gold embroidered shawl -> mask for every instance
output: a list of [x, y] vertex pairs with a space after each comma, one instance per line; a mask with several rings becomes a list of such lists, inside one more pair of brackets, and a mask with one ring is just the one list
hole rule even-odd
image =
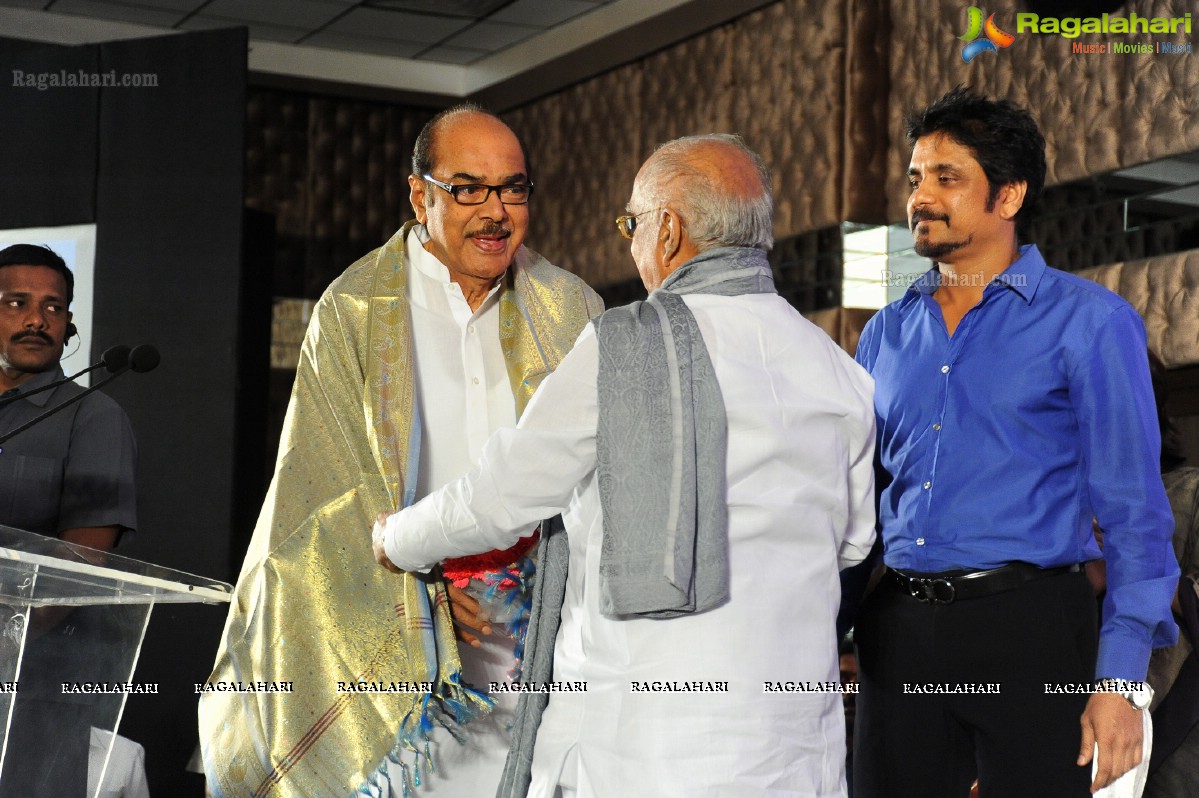
[[[376, 513], [396, 510], [416, 479], [413, 445], [420, 438], [413, 426], [416, 399], [406, 287], [405, 243], [410, 221], [383, 246], [355, 263], [327, 289], [314, 311], [302, 349], [274, 476], [242, 567], [214, 670], [200, 701], [200, 733], [209, 788], [216, 798], [342, 796], [378, 783], [381, 764], [401, 748], [421, 750], [419, 725], [435, 710], [463, 720], [489, 708], [484, 700], [459, 685], [460, 664], [442, 584], [419, 575], [394, 575], [373, 562], [370, 534]], [[522, 247], [504, 278], [500, 299], [500, 337], [519, 414], [545, 375], [561, 361], [588, 320], [603, 308], [597, 295], [577, 278]], [[414, 693], [346, 692], [344, 684], [358, 682], [409, 685]], [[434, 682], [434, 698], [418, 690], [421, 682]]]

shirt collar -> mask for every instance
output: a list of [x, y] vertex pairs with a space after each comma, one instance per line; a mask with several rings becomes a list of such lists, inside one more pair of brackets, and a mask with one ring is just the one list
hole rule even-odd
[[1046, 268], [1046, 264], [1035, 244], [1030, 244], [1019, 247], [1020, 256], [1005, 271], [995, 277], [995, 283], [1002, 283], [1022, 297], [1028, 305], [1032, 303]]
[[[38, 374], [15, 388], [5, 392], [1, 396], [9, 396], [14, 391], [19, 394], [26, 394], [32, 391], [45, 386], [65, 376], [60, 364], [56, 364], [53, 368]], [[23, 398], [29, 402], [39, 407], [45, 407], [54, 391], [48, 390]]]
[[[409, 239], [407, 249], [412, 267], [423, 275], [436, 282], [448, 286], [451, 281], [448, 267], [425, 248], [424, 244], [430, 240], [430, 236], [425, 226], [417, 222], [409, 233]], [[503, 279], [497, 279], [484, 300], [484, 306], [499, 292]], [[458, 295], [462, 296], [459, 288]], [[483, 305], [478, 309], [482, 310]]]
[[412, 267], [425, 276], [441, 284], [448, 284], [450, 279], [448, 268], [423, 246], [431, 239], [427, 229], [419, 223], [414, 225], [409, 234], [408, 249]]
[[[1001, 285], [1011, 289], [1024, 299], [1027, 304], [1031, 304], [1047, 267], [1045, 262], [1035, 244], [1019, 246], [1019, 257], [1006, 269], [994, 278], [990, 286]], [[917, 300], [921, 294], [931, 296], [941, 284], [941, 276], [938, 266], [934, 266], [914, 281], [904, 295], [901, 305], [905, 306]]]

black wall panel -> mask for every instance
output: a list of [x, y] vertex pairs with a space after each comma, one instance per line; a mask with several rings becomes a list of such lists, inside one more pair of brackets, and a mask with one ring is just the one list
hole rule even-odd
[[[266, 374], [269, 345], [260, 333], [270, 312], [269, 290], [243, 290], [243, 200], [246, 34], [243, 28], [76, 47], [55, 47], [0, 40], [0, 106], [4, 119], [0, 135], [0, 228], [97, 222], [94, 340], [85, 342], [95, 357], [109, 345], [152, 343], [161, 351], [162, 364], [151, 373], [123, 375], [106, 390], [129, 412], [139, 443], [139, 531], [120, 553], [173, 568], [231, 581], [230, 529], [246, 525], [247, 508], [261, 500], [261, 464], [249, 453], [261, 450], [261, 435], [253, 431], [266, 407], [265, 390], [253, 370]], [[200, 798], [203, 779], [183, 770], [197, 743], [194, 685], [208, 676], [227, 609], [224, 605], [161, 605], [152, 617], [134, 681], [158, 684], [157, 695], [130, 695], [120, 733], [145, 745], [151, 794]], [[98, 89], [11, 87], [13, 69], [48, 73], [85, 71], [141, 84]], [[244, 479], [238, 469], [253, 462], [253, 479]]]
[[[56, 47], [0, 38], [0, 186], [0, 220], [6, 228], [82, 224], [94, 221], [96, 169], [98, 141], [96, 131], [100, 89], [87, 88], [51, 87], [49, 78], [98, 72], [98, 49], [94, 47]], [[44, 88], [36, 88], [38, 80]]]
[[[100, 103], [97, 197], [96, 340], [155, 344], [163, 356], [157, 371], [126, 376], [111, 393], [128, 410], [139, 439], [139, 515], [143, 533], [128, 550], [131, 556], [182, 570], [228, 579], [228, 542], [237, 485], [237, 423], [239, 392], [246, 40], [244, 31], [219, 31], [100, 45], [100, 68], [125, 75], [156, 75], [157, 87], [105, 89]], [[199, 777], [187, 778], [183, 769], [197, 742], [194, 684], [208, 677], [226, 608], [169, 604], [155, 610], [139, 664], [137, 680], [159, 684], [159, 694], [130, 702], [121, 732], [146, 746], [151, 793], [198, 796]]]

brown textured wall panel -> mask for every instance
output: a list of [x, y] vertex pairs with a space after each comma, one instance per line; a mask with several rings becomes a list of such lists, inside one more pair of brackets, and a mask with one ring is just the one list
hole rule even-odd
[[[1005, 97], [1030, 108], [1047, 139], [1048, 185], [1199, 148], [1199, 127], [1170, 121], [1194, 117], [1199, 109], [1199, 73], [1192, 56], [1072, 54], [1071, 40], [1055, 35], [1020, 33], [1010, 47], [963, 64], [958, 36], [966, 31], [966, 4], [950, 0], [918, 3], [908, 0], [891, 0], [892, 39], [890, 113], [892, 142], [887, 190], [890, 219], [903, 219], [907, 192], [904, 178], [909, 152], [903, 137], [902, 115], [931, 101], [958, 83], [965, 83], [989, 95]], [[1182, 15], [1194, 5], [1177, 0], [1125, 3], [1114, 13], [1127, 17], [1132, 11], [1143, 17]], [[1017, 4], [1009, 0], [985, 4], [1001, 29], [1016, 35]], [[1146, 41], [1167, 38], [1153, 35], [1111, 36], [1084, 35], [1073, 41]]]
[[364, 253], [382, 244], [412, 214], [408, 201], [407, 179], [412, 146], [421, 127], [432, 115], [431, 111], [255, 88], [247, 94], [246, 206], [275, 215], [277, 239], [275, 295], [316, 297], [333, 278]]
[[393, 106], [321, 98], [312, 100], [309, 146], [311, 170], [308, 228], [313, 245], [309, 253], [308, 271], [322, 286], [361, 255], [385, 242], [412, 213], [408, 198], [408, 183], [412, 145], [428, 114], [415, 114]]
[[[1131, 165], [1173, 154], [1199, 148], [1199, 62], [1199, 55], [1191, 53], [1179, 55], [1122, 56], [1125, 72], [1123, 78], [1129, 100], [1125, 107], [1119, 132], [1121, 144], [1121, 165]], [[1131, 3], [1126, 6], [1142, 16], [1180, 17], [1190, 11], [1192, 18], [1192, 35], [1152, 36], [1157, 40], [1195, 42], [1199, 35], [1199, 6], [1192, 0], [1161, 0], [1150, 3]]]
[[538, 186], [531, 244], [552, 261], [577, 273], [597, 287], [619, 282], [635, 274], [627, 243], [616, 234], [612, 220], [623, 212], [638, 168], [658, 144], [680, 136], [711, 132], [740, 133], [772, 169], [776, 201], [775, 235], [779, 238], [839, 223], [842, 215], [839, 188], [842, 182], [846, 42], [845, 7], [808, 0], [786, 0], [504, 115], [524, 136], [537, 168]]
[[878, 0], [854, 1], [845, 3], [847, 41], [842, 152], [843, 164], [841, 191], [842, 220], [880, 224], [888, 221], [886, 196], [883, 189], [890, 165], [887, 98], [890, 92], [891, 78], [888, 68], [892, 44], [889, 12]]
[[536, 186], [531, 215], [529, 245], [560, 266], [581, 275], [595, 286], [635, 276], [626, 241], [618, 235], [612, 220], [623, 213], [639, 161], [638, 112], [642, 72], [622, 68], [503, 116], [523, 139], [533, 165]]
[[877, 311], [872, 309], [836, 307], [817, 311], [808, 312], [803, 314], [807, 319], [827, 333], [834, 341], [850, 355], [854, 355], [864, 326]]
[[731, 124], [762, 156], [773, 171], [776, 202], [774, 235], [779, 238], [842, 221], [839, 188], [845, 154], [842, 148], [843, 107], [846, 51], [845, 15], [841, 5], [801, 0], [766, 7], [731, 26], [733, 61], [730, 83], [733, 99]]
[[1199, 363], [1199, 249], [1091, 269], [1078, 273], [1121, 295], [1137, 310], [1145, 323], [1149, 347], [1157, 353], [1169, 368]]
[[[772, 167], [776, 200], [776, 239], [814, 231], [842, 222], [903, 219], [908, 151], [902, 132], [902, 116], [961, 82], [1031, 107], [1047, 136], [1051, 185], [1199, 147], [1199, 73], [1194, 56], [1073, 55], [1067, 38], [1020, 33], [1012, 47], [962, 63], [961, 52], [967, 6], [956, 0], [859, 0], [830, 4], [807, 0], [782, 0], [727, 24], [503, 115], [524, 139], [537, 182], [529, 244], [598, 287], [621, 282], [634, 274], [627, 244], [616, 234], [611, 221], [624, 210], [637, 168], [657, 144], [680, 135], [715, 131], [741, 133]], [[250, 94], [247, 203], [277, 216], [282, 268], [302, 271], [303, 295], [314, 295], [351, 260], [383, 241], [409, 216], [406, 179], [412, 141], [431, 111], [259, 90]], [[1120, 15], [1176, 16], [1194, 8], [1182, 0], [1140, 1], [1122, 5]], [[1016, 0], [985, 4], [1001, 26], [1015, 34]]]

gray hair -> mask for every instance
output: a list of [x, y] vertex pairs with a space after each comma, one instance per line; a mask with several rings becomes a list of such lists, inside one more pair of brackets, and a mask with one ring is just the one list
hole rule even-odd
[[[723, 246], [743, 246], [769, 251], [773, 245], [772, 225], [773, 207], [770, 174], [762, 159], [746, 145], [739, 136], [727, 134], [706, 134], [679, 138], [661, 145], [655, 152], [642, 175], [642, 191], [652, 206], [670, 205], [683, 218], [690, 240], [701, 251]], [[760, 190], [756, 195], [748, 197], [730, 189], [715, 178], [719, 177], [697, 165], [693, 150], [713, 143], [737, 148], [752, 162], [758, 174]]]

